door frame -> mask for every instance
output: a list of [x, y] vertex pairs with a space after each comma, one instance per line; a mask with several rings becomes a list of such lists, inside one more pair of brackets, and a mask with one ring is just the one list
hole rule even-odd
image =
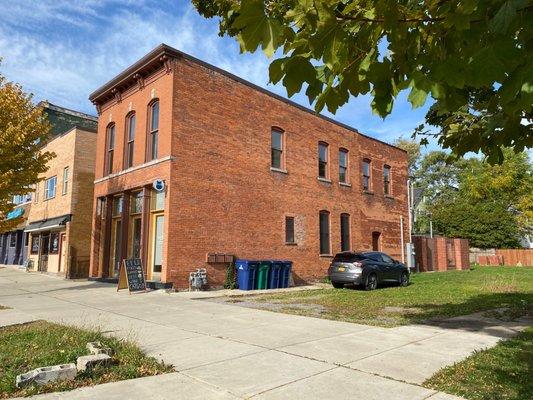
[[[156, 280], [154, 269], [154, 254], [156, 242], [155, 240], [156, 222], [157, 218], [161, 216], [165, 218], [165, 211], [156, 211], [150, 213], [150, 228], [148, 245], [148, 249], [147, 276], [149, 280]], [[162, 270], [159, 274], [159, 281], [162, 277]], [[163, 219], [163, 241], [164, 239], [164, 223]]]

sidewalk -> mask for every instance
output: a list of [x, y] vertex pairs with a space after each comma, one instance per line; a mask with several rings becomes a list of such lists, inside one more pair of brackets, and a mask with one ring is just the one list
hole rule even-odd
[[113, 383], [61, 393], [39, 396], [48, 399], [119, 398], [144, 399], [148, 398], [219, 399], [243, 398], [274, 399], [349, 399], [384, 399], [394, 393], [394, 399], [454, 399], [454, 397], [418, 386], [442, 367], [463, 359], [474, 350], [494, 345], [500, 338], [511, 336], [528, 322], [501, 324], [497, 327], [463, 328], [453, 325], [449, 327], [407, 326], [389, 329], [275, 313], [186, 298], [182, 295], [156, 292], [129, 295], [126, 290], [117, 293], [114, 285], [91, 282], [71, 282], [48, 276], [5, 268], [0, 270], [0, 303], [13, 309], [0, 311], [0, 325], [25, 318], [41, 319], [80, 326], [100, 326], [108, 334], [135, 340], [149, 354], [175, 366], [177, 373]]

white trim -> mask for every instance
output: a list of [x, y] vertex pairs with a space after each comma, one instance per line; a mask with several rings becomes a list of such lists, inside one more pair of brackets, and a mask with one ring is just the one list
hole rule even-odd
[[150, 161], [140, 165], [132, 167], [116, 173], [110, 174], [102, 178], [95, 180], [94, 183], [95, 184], [120, 176], [141, 169], [162, 163], [170, 160], [174, 160], [176, 158], [172, 156], [168, 156], [166, 157]]
[[24, 232], [32, 232], [45, 231], [50, 230], [54, 228], [65, 228], [65, 225], [57, 224], [55, 225], [49, 226], [32, 229], [24, 229]]

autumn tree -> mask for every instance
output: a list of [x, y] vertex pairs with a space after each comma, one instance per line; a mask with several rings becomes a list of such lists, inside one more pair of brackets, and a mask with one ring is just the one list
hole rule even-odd
[[369, 0], [192, 0], [202, 16], [220, 18], [220, 34], [238, 38], [242, 52], [254, 52], [260, 47], [268, 57], [274, 57], [269, 72], [271, 83], [283, 82], [289, 97], [303, 90], [318, 113], [325, 107], [333, 113], [353, 96], [371, 94], [373, 111], [384, 118], [392, 111], [394, 102], [401, 91], [409, 90], [408, 99], [414, 108], [422, 106], [431, 98], [431, 109], [425, 121], [434, 128], [418, 127], [417, 134], [436, 134], [440, 145], [459, 156], [471, 151], [485, 153], [491, 162], [501, 162], [503, 158], [502, 147], [511, 147], [518, 152], [533, 145], [533, 7], [531, 0], [433, 0], [411, 1]]
[[17, 218], [6, 220], [6, 216], [14, 207], [12, 200], [14, 195], [24, 195], [33, 191], [34, 186], [39, 180], [38, 176], [47, 170], [47, 163], [54, 155], [50, 153], [41, 151], [40, 147], [49, 134], [50, 126], [41, 109], [32, 103], [32, 95], [24, 92], [20, 85], [8, 81], [4, 76], [0, 74], [0, 231], [8, 230], [21, 221]]

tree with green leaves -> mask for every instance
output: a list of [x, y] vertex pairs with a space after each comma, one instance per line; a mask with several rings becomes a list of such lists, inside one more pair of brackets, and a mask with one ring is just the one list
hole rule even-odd
[[485, 161], [475, 158], [455, 160], [443, 152], [430, 152], [423, 157], [416, 175], [416, 184], [424, 189], [427, 197], [425, 210], [426, 214], [419, 222], [423, 225], [429, 217], [433, 220], [435, 232], [446, 236], [468, 238], [475, 247], [497, 247], [501, 248], [518, 247], [520, 238], [533, 232], [533, 166], [526, 152], [516, 154], [511, 149], [503, 149], [504, 161], [498, 165], [491, 165]]
[[[283, 82], [289, 97], [303, 90], [318, 113], [325, 107], [333, 113], [353, 96], [371, 94], [373, 111], [384, 118], [392, 111], [394, 101], [400, 92], [409, 90], [408, 99], [414, 107], [421, 107], [430, 98], [433, 103], [426, 119], [427, 124], [437, 127], [438, 143], [459, 156], [471, 151], [485, 153], [491, 162], [503, 161], [502, 147], [511, 147], [518, 152], [533, 145], [533, 6], [532, 0], [424, 0], [420, 1], [358, 0], [192, 0], [202, 16], [220, 18], [220, 35], [236, 37], [243, 52], [254, 52], [260, 47], [268, 57], [274, 57], [269, 70], [271, 83]], [[417, 134], [434, 134], [427, 127], [419, 126]]]
[[14, 195], [26, 195], [34, 190], [34, 186], [39, 180], [38, 176], [49, 168], [45, 165], [54, 155], [49, 152], [41, 151], [42, 144], [47, 138], [50, 130], [50, 126], [41, 108], [34, 105], [32, 101], [32, 95], [25, 93], [20, 85], [10, 82], [0, 74], [0, 232], [11, 229], [20, 222], [20, 218], [6, 219], [8, 213], [14, 208], [13, 199]]
[[400, 137], [395, 140], [392, 144], [406, 151], [408, 155], [408, 168], [409, 176], [413, 177], [418, 168], [421, 156], [421, 148], [420, 144], [416, 141], [411, 139], [407, 139]]

